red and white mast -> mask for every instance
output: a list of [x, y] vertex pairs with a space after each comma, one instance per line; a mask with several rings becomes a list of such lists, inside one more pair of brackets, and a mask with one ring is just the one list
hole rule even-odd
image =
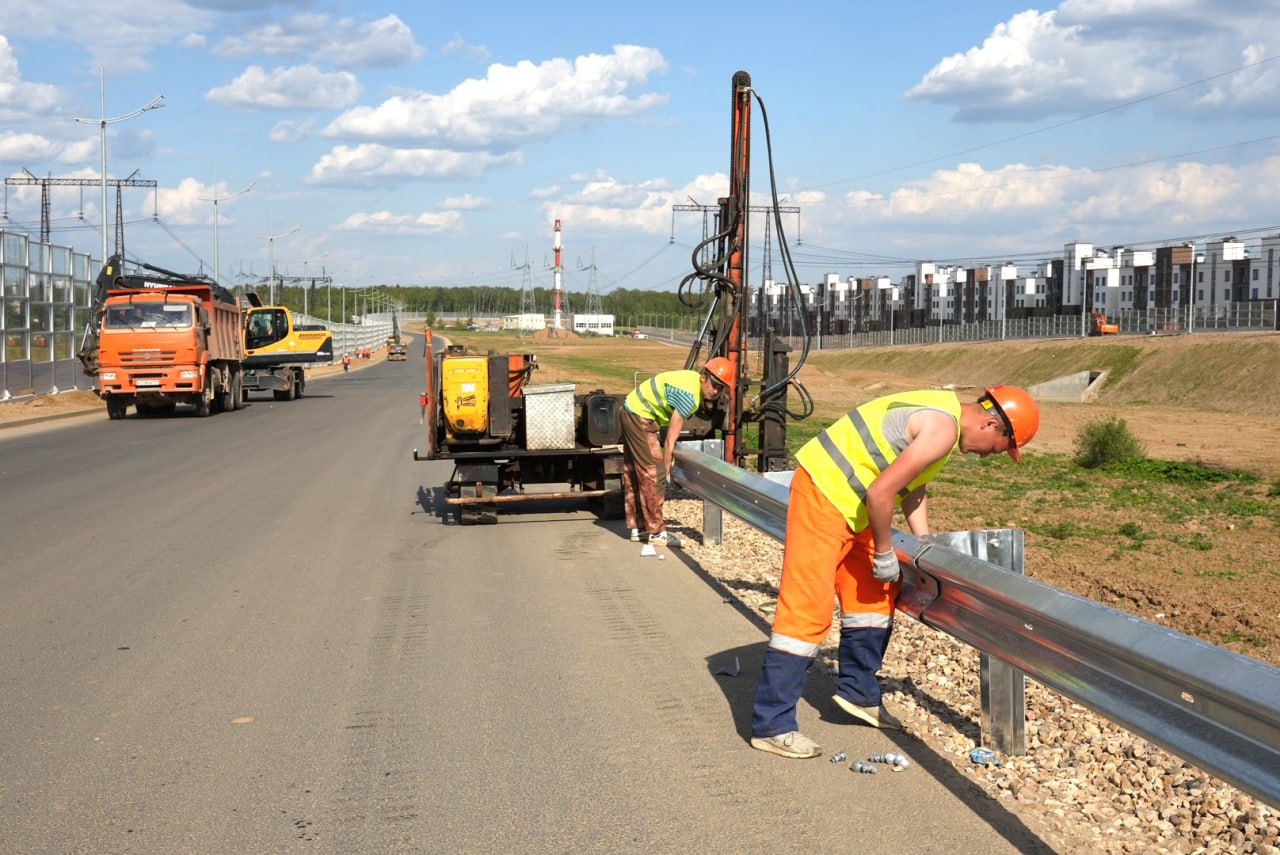
[[556, 219], [554, 225], [554, 238], [553, 242], [554, 254], [554, 330], [562, 330], [562, 266], [561, 253], [562, 249], [561, 234], [561, 221]]

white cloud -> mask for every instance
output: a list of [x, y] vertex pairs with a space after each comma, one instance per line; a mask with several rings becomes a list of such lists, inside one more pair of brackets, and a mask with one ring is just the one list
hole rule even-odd
[[673, 187], [664, 178], [634, 183], [621, 182], [606, 174], [601, 173], [586, 178], [577, 191], [543, 204], [541, 209], [545, 217], [573, 221], [575, 228], [592, 226], [625, 231], [640, 231], [650, 234], [665, 234], [670, 232], [672, 205], [687, 202], [690, 197], [714, 200], [728, 191], [728, 177], [722, 173], [698, 176], [682, 187]]
[[477, 210], [491, 207], [494, 201], [486, 197], [476, 196], [469, 194], [462, 195], [464, 196], [447, 198], [441, 202], [440, 207], [443, 209], [466, 210]]
[[356, 213], [349, 216], [336, 228], [341, 231], [371, 232], [398, 235], [430, 235], [458, 231], [462, 225], [462, 215], [458, 211], [426, 212], [416, 215], [400, 215], [385, 211], [365, 213]]
[[24, 82], [19, 66], [8, 39], [0, 34], [0, 118], [11, 119], [15, 117], [40, 115], [58, 112], [62, 108], [63, 99], [57, 87], [47, 84]]
[[433, 179], [465, 177], [476, 178], [495, 167], [517, 165], [524, 161], [519, 152], [500, 154], [455, 152], [436, 149], [398, 149], [376, 144], [363, 144], [358, 146], [337, 146], [314, 165], [307, 179], [308, 183], [344, 183], [411, 178]]
[[311, 117], [303, 121], [283, 120], [274, 125], [268, 135], [269, 141], [275, 143], [292, 143], [311, 138], [314, 132], [314, 121]]
[[323, 132], [332, 137], [416, 140], [453, 148], [508, 147], [532, 140], [545, 139], [568, 128], [584, 128], [612, 117], [636, 115], [666, 102], [667, 96], [655, 93], [631, 94], [667, 66], [659, 50], [621, 44], [609, 55], [589, 54], [572, 60], [552, 59], [537, 65], [526, 60], [514, 66], [491, 65], [485, 78], [465, 81], [443, 96], [423, 92], [396, 96], [375, 107], [358, 107], [338, 117]]
[[561, 192], [561, 185], [551, 185], [546, 187], [533, 189], [529, 194], [530, 197], [535, 199], [550, 198], [555, 196]]
[[335, 18], [321, 13], [299, 13], [280, 23], [270, 23], [242, 35], [225, 38], [215, 49], [215, 53], [229, 57], [241, 57], [259, 54], [271, 56], [304, 56], [315, 62], [338, 67], [387, 67], [403, 65], [418, 59], [425, 53], [414, 39], [411, 29], [394, 13], [374, 21], [362, 23], [352, 18]]
[[225, 190], [225, 185], [209, 186], [192, 178], [185, 178], [174, 188], [158, 187], [155, 194], [155, 210], [162, 221], [170, 225], [184, 226], [203, 225], [212, 225], [213, 215], [213, 204], [204, 200], [215, 198], [220, 186]]
[[441, 55], [463, 54], [469, 59], [481, 61], [488, 61], [491, 57], [491, 51], [483, 45], [472, 45], [465, 41], [461, 35], [456, 34], [441, 47]]
[[151, 0], [145, 3], [87, 3], [76, 0], [43, 0], [33, 3], [4, 3], [3, 24], [5, 34], [15, 39], [73, 43], [83, 48], [89, 54], [84, 66], [95, 74], [102, 65], [115, 75], [152, 70], [148, 56], [156, 48], [172, 44], [194, 32], [202, 31], [213, 19], [212, 13], [184, 0]]
[[[1272, 32], [1279, 3], [1194, 2], [1190, 0], [1068, 0], [1049, 12], [1024, 11], [997, 25], [981, 45], [943, 58], [904, 96], [909, 100], [928, 101], [953, 108], [956, 121], [1037, 120], [1061, 114], [1083, 114], [1161, 93], [1262, 59], [1268, 52], [1259, 34]], [[1265, 65], [1163, 98], [1157, 108], [1166, 114], [1181, 111], [1186, 118], [1193, 106], [1203, 111], [1245, 107], [1274, 113], [1280, 100], [1280, 70]]]
[[203, 49], [206, 45], [206, 38], [203, 34], [197, 33], [192, 33], [183, 37], [179, 42], [183, 47], [191, 49]]
[[323, 72], [312, 64], [287, 68], [277, 68], [268, 72], [258, 66], [251, 66], [228, 85], [213, 88], [204, 94], [207, 99], [225, 106], [248, 110], [269, 109], [319, 109], [344, 107], [359, 96], [360, 87], [355, 76], [349, 72]]
[[1034, 166], [1014, 164], [990, 171], [972, 162], [935, 172], [926, 178], [881, 194], [860, 190], [805, 205], [805, 238], [810, 245], [849, 244], [849, 234], [875, 235], [864, 239], [878, 247], [877, 254], [895, 253], [917, 258], [938, 253], [970, 257], [976, 254], [1052, 250], [1057, 239], [1124, 242], [1164, 240], [1211, 222], [1221, 229], [1238, 223], [1257, 224], [1259, 212], [1269, 210], [1272, 183], [1280, 176], [1280, 156], [1249, 164], [1155, 163], [1120, 170], [1098, 171], [1056, 165]]

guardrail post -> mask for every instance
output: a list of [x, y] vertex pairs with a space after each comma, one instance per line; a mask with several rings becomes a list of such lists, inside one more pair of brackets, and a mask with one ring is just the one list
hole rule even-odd
[[[1006, 755], [1013, 756], [1025, 754], [1025, 674], [1020, 670], [985, 653], [980, 653], [981, 730], [984, 744]], [[1025, 532], [1018, 529], [993, 529], [942, 533], [929, 536], [929, 541], [945, 548], [981, 559], [1011, 572], [1024, 575]]]
[[[723, 541], [723, 510], [720, 505], [704, 498], [702, 505], [703, 515], [702, 533], [704, 545], [721, 545]], [[703, 440], [681, 441], [677, 443], [677, 449], [703, 453], [718, 460], [724, 459], [724, 441], [720, 438]]]

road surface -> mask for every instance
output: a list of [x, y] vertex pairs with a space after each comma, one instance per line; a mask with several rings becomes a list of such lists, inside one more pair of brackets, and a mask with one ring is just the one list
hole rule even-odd
[[[412, 462], [412, 448], [425, 446], [418, 422], [421, 358], [313, 380], [298, 402], [257, 395], [246, 410], [214, 416], [108, 420], [104, 414], [0, 433], [0, 853], [236, 853], [853, 852], [1047, 852], [1020, 821], [916, 742], [851, 724], [832, 706], [827, 675], [812, 676], [803, 717], [811, 735], [850, 761], [789, 761], [748, 748], [750, 704], [766, 630], [676, 550], [664, 561], [641, 557], [618, 521], [600, 522], [580, 503], [505, 509], [497, 527], [445, 525], [437, 501], [449, 464]], [[902, 773], [854, 774], [850, 760], [891, 749], [906, 751], [913, 765]]]

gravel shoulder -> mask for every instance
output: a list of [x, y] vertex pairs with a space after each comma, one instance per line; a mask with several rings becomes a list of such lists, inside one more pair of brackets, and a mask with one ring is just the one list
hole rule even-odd
[[[1071, 853], [1280, 853], [1280, 817], [1275, 810], [1054, 692], [1028, 679], [1026, 687], [1026, 755], [1000, 757], [1000, 767], [977, 765], [969, 759], [970, 751], [981, 744], [980, 667], [978, 651], [899, 613], [881, 677], [887, 706], [903, 720], [905, 732], [1005, 805], [1056, 851]], [[685, 551], [698, 566], [767, 623], [772, 620], [782, 556], [782, 545], [727, 514], [721, 547], [701, 544], [702, 502], [677, 491], [665, 505], [671, 529], [686, 539]], [[823, 647], [822, 667], [834, 671], [838, 638], [838, 616]], [[801, 725], [812, 712], [801, 705]]]

